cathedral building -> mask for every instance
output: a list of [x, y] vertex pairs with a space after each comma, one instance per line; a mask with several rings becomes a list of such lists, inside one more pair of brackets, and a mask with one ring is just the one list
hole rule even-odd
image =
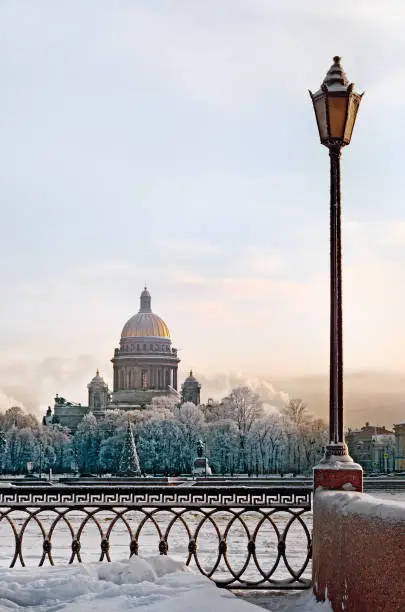
[[200, 384], [192, 374], [183, 382], [181, 395], [178, 390], [178, 365], [180, 361], [176, 348], [172, 344], [168, 327], [160, 317], [152, 312], [151, 295], [146, 286], [141, 294], [139, 311], [126, 322], [122, 330], [119, 346], [115, 349], [112, 360], [113, 368], [113, 389], [112, 394], [98, 371], [88, 385], [88, 406], [68, 402], [64, 397], [56, 396], [53, 411], [49, 408], [43, 420], [43, 424], [60, 423], [74, 431], [86, 413], [92, 412], [97, 418], [101, 418], [107, 409], [135, 410], [144, 408], [151, 403], [152, 398], [162, 396], [171, 396], [180, 402], [191, 401], [197, 405], [200, 401]]
[[151, 303], [151, 296], [146, 286], [140, 297], [140, 307], [139, 312], [129, 319], [124, 326], [121, 334], [120, 347], [115, 349], [112, 361], [113, 365], [113, 385], [112, 404], [120, 408], [125, 408], [149, 404], [153, 396], [172, 395], [179, 397], [177, 390], [177, 379], [179, 359], [176, 348], [172, 347], [169, 330], [165, 322], [157, 315], [152, 312]]

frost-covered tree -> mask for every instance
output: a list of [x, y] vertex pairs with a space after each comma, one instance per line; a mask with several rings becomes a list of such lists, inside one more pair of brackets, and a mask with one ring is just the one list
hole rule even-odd
[[7, 473], [18, 474], [25, 473], [27, 469], [27, 461], [35, 461], [35, 454], [36, 448], [34, 434], [30, 428], [25, 428], [19, 429], [14, 425], [12, 425], [7, 434], [7, 448], [5, 464]]
[[99, 457], [99, 468], [102, 473], [119, 473], [119, 464], [123, 446], [124, 438], [124, 431], [120, 430], [116, 435], [104, 439], [101, 443]]
[[96, 418], [92, 412], [84, 416], [77, 429], [74, 438], [74, 446], [75, 454], [79, 469], [82, 472], [94, 472], [98, 471], [98, 458], [101, 442], [98, 433], [98, 427]]
[[33, 415], [29, 415], [21, 407], [12, 407], [0, 415], [0, 426], [7, 440], [6, 446], [0, 431], [0, 467], [2, 456], [4, 470], [10, 473], [25, 473], [28, 461], [32, 461], [36, 472], [51, 470], [58, 472], [70, 471], [75, 463], [82, 472], [117, 473], [129, 421], [133, 427], [133, 435], [142, 470], [152, 474], [190, 473], [195, 456], [197, 440], [204, 439], [210, 464], [216, 473], [230, 474], [245, 473], [309, 473], [313, 465], [318, 462], [327, 439], [326, 424], [321, 420], [313, 417], [302, 400], [291, 400], [281, 411], [263, 409], [258, 395], [248, 387], [235, 388], [224, 400], [199, 407], [187, 402], [180, 406], [171, 398], [155, 398], [148, 409], [134, 411], [108, 410], [102, 419], [97, 420], [92, 413], [85, 416], [74, 435], [59, 424], [41, 425]]
[[228, 397], [224, 399], [224, 403], [227, 407], [229, 416], [236, 422], [239, 434], [239, 469], [244, 472], [248, 471], [247, 451], [246, 444], [246, 439], [254, 422], [263, 414], [262, 402], [258, 394], [248, 387], [239, 387], [234, 389]]
[[6, 431], [14, 425], [17, 429], [28, 428], [34, 430], [38, 430], [39, 426], [38, 421], [34, 415], [26, 413], [22, 408], [17, 406], [13, 406], [8, 409], [4, 413], [0, 415], [0, 426]]
[[73, 457], [73, 450], [72, 446], [73, 438], [68, 428], [57, 424], [51, 427], [51, 443], [53, 444], [55, 452], [55, 460], [53, 469], [58, 472], [70, 471], [72, 467]]
[[208, 424], [206, 428], [207, 447], [210, 465], [216, 473], [227, 474], [232, 474], [237, 473], [238, 469], [239, 445], [239, 433], [235, 422], [229, 419], [223, 420]]
[[290, 421], [298, 426], [302, 425], [310, 419], [307, 409], [307, 404], [302, 400], [297, 398], [295, 399], [290, 399], [283, 411], [285, 415]]
[[127, 424], [128, 418], [128, 412], [121, 410], [115, 409], [113, 410], [106, 410], [104, 417], [97, 422], [97, 432], [99, 436], [103, 441], [117, 434], [117, 432], [125, 428]]
[[177, 404], [178, 404], [178, 400], [172, 396], [169, 395], [165, 396], [160, 396], [152, 398], [151, 404], [150, 405], [150, 409], [154, 411], [164, 410], [168, 410], [173, 411]]
[[204, 416], [200, 408], [191, 402], [187, 402], [174, 409], [174, 416], [179, 425], [179, 430], [183, 439], [182, 451], [181, 456], [184, 463], [184, 469], [187, 473], [191, 472], [193, 461], [196, 455], [196, 446], [204, 426]]
[[283, 436], [283, 423], [280, 414], [276, 413], [271, 413], [259, 419], [252, 425], [250, 444], [256, 448], [256, 465], [254, 471], [258, 473], [274, 473], [279, 472], [282, 448], [284, 439]]
[[36, 450], [35, 455], [34, 470], [40, 473], [49, 471], [50, 468], [55, 472], [66, 472], [71, 471], [73, 454], [72, 449], [72, 437], [68, 428], [57, 425], [41, 426], [35, 436], [35, 440]]

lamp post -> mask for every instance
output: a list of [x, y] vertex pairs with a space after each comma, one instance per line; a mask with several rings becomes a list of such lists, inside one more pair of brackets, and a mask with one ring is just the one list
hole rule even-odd
[[321, 143], [329, 149], [330, 163], [330, 336], [329, 443], [326, 449], [326, 457], [339, 456], [344, 461], [351, 460], [348, 455], [347, 447], [344, 441], [343, 418], [343, 352], [342, 329], [342, 277], [340, 164], [341, 150], [350, 143], [359, 105], [363, 94], [354, 93], [354, 85], [349, 83], [340, 63], [341, 58], [336, 56], [319, 90], [315, 94], [310, 93], [314, 108]]

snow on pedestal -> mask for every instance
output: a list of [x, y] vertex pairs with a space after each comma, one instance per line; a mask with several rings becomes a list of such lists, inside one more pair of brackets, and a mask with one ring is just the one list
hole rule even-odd
[[128, 421], [126, 436], [120, 460], [119, 467], [119, 473], [129, 475], [141, 475], [139, 460], [134, 439], [130, 422]]
[[[330, 490], [350, 490], [359, 492], [363, 492], [363, 471], [361, 466], [353, 461], [348, 454], [346, 445], [330, 445], [325, 456], [318, 465], [313, 468], [314, 486], [314, 490], [320, 488]], [[333, 454], [333, 450], [337, 450], [341, 454]]]
[[401, 502], [382, 500], [363, 493], [340, 491], [317, 491], [314, 500], [313, 546], [313, 587], [315, 595], [319, 601], [328, 600], [334, 612], [403, 612], [405, 608], [405, 591], [403, 581], [405, 573], [405, 504]]

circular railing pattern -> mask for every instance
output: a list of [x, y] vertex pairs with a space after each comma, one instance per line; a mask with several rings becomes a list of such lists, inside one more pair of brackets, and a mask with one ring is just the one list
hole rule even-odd
[[94, 560], [110, 562], [118, 552], [122, 558], [148, 554], [169, 555], [196, 569], [219, 586], [229, 588], [305, 588], [311, 585], [308, 574], [311, 557], [311, 489], [307, 487], [289, 487], [204, 485], [159, 486], [153, 483], [148, 486], [103, 486], [98, 484], [90, 486], [0, 486], [0, 534], [2, 545], [0, 564], [25, 566], [35, 561], [40, 565], [60, 563], [61, 558], [70, 563]]
[[[6, 522], [14, 537], [15, 544], [9, 566], [26, 565], [25, 553], [32, 561], [33, 543], [41, 543], [29, 533], [34, 525], [42, 545], [39, 561], [40, 567], [48, 562], [54, 566], [53, 541], [61, 526], [65, 528], [64, 547], [70, 550], [68, 563], [83, 562], [83, 540], [90, 529], [93, 534], [91, 547], [94, 552], [94, 530], [98, 541], [98, 561], [111, 561], [111, 548], [117, 531], [121, 542], [119, 547], [123, 553], [123, 541], [125, 536], [127, 557], [143, 554], [146, 547], [150, 549], [146, 552], [164, 555], [171, 554], [171, 538], [176, 539], [176, 529], [181, 527], [183, 551], [179, 551], [178, 536], [174, 548], [174, 556], [189, 566], [195, 566], [203, 575], [213, 580], [218, 586], [232, 588], [304, 588], [309, 586], [308, 578], [304, 576], [311, 558], [311, 534], [306, 522], [305, 509], [222, 508], [149, 508], [73, 507], [61, 508], [10, 508], [0, 512], [0, 526]], [[297, 561], [295, 550], [293, 561], [289, 559], [288, 535], [295, 529], [292, 548], [299, 548], [301, 558]], [[149, 546], [142, 545], [142, 537]], [[4, 543], [4, 533], [1, 534]]]

